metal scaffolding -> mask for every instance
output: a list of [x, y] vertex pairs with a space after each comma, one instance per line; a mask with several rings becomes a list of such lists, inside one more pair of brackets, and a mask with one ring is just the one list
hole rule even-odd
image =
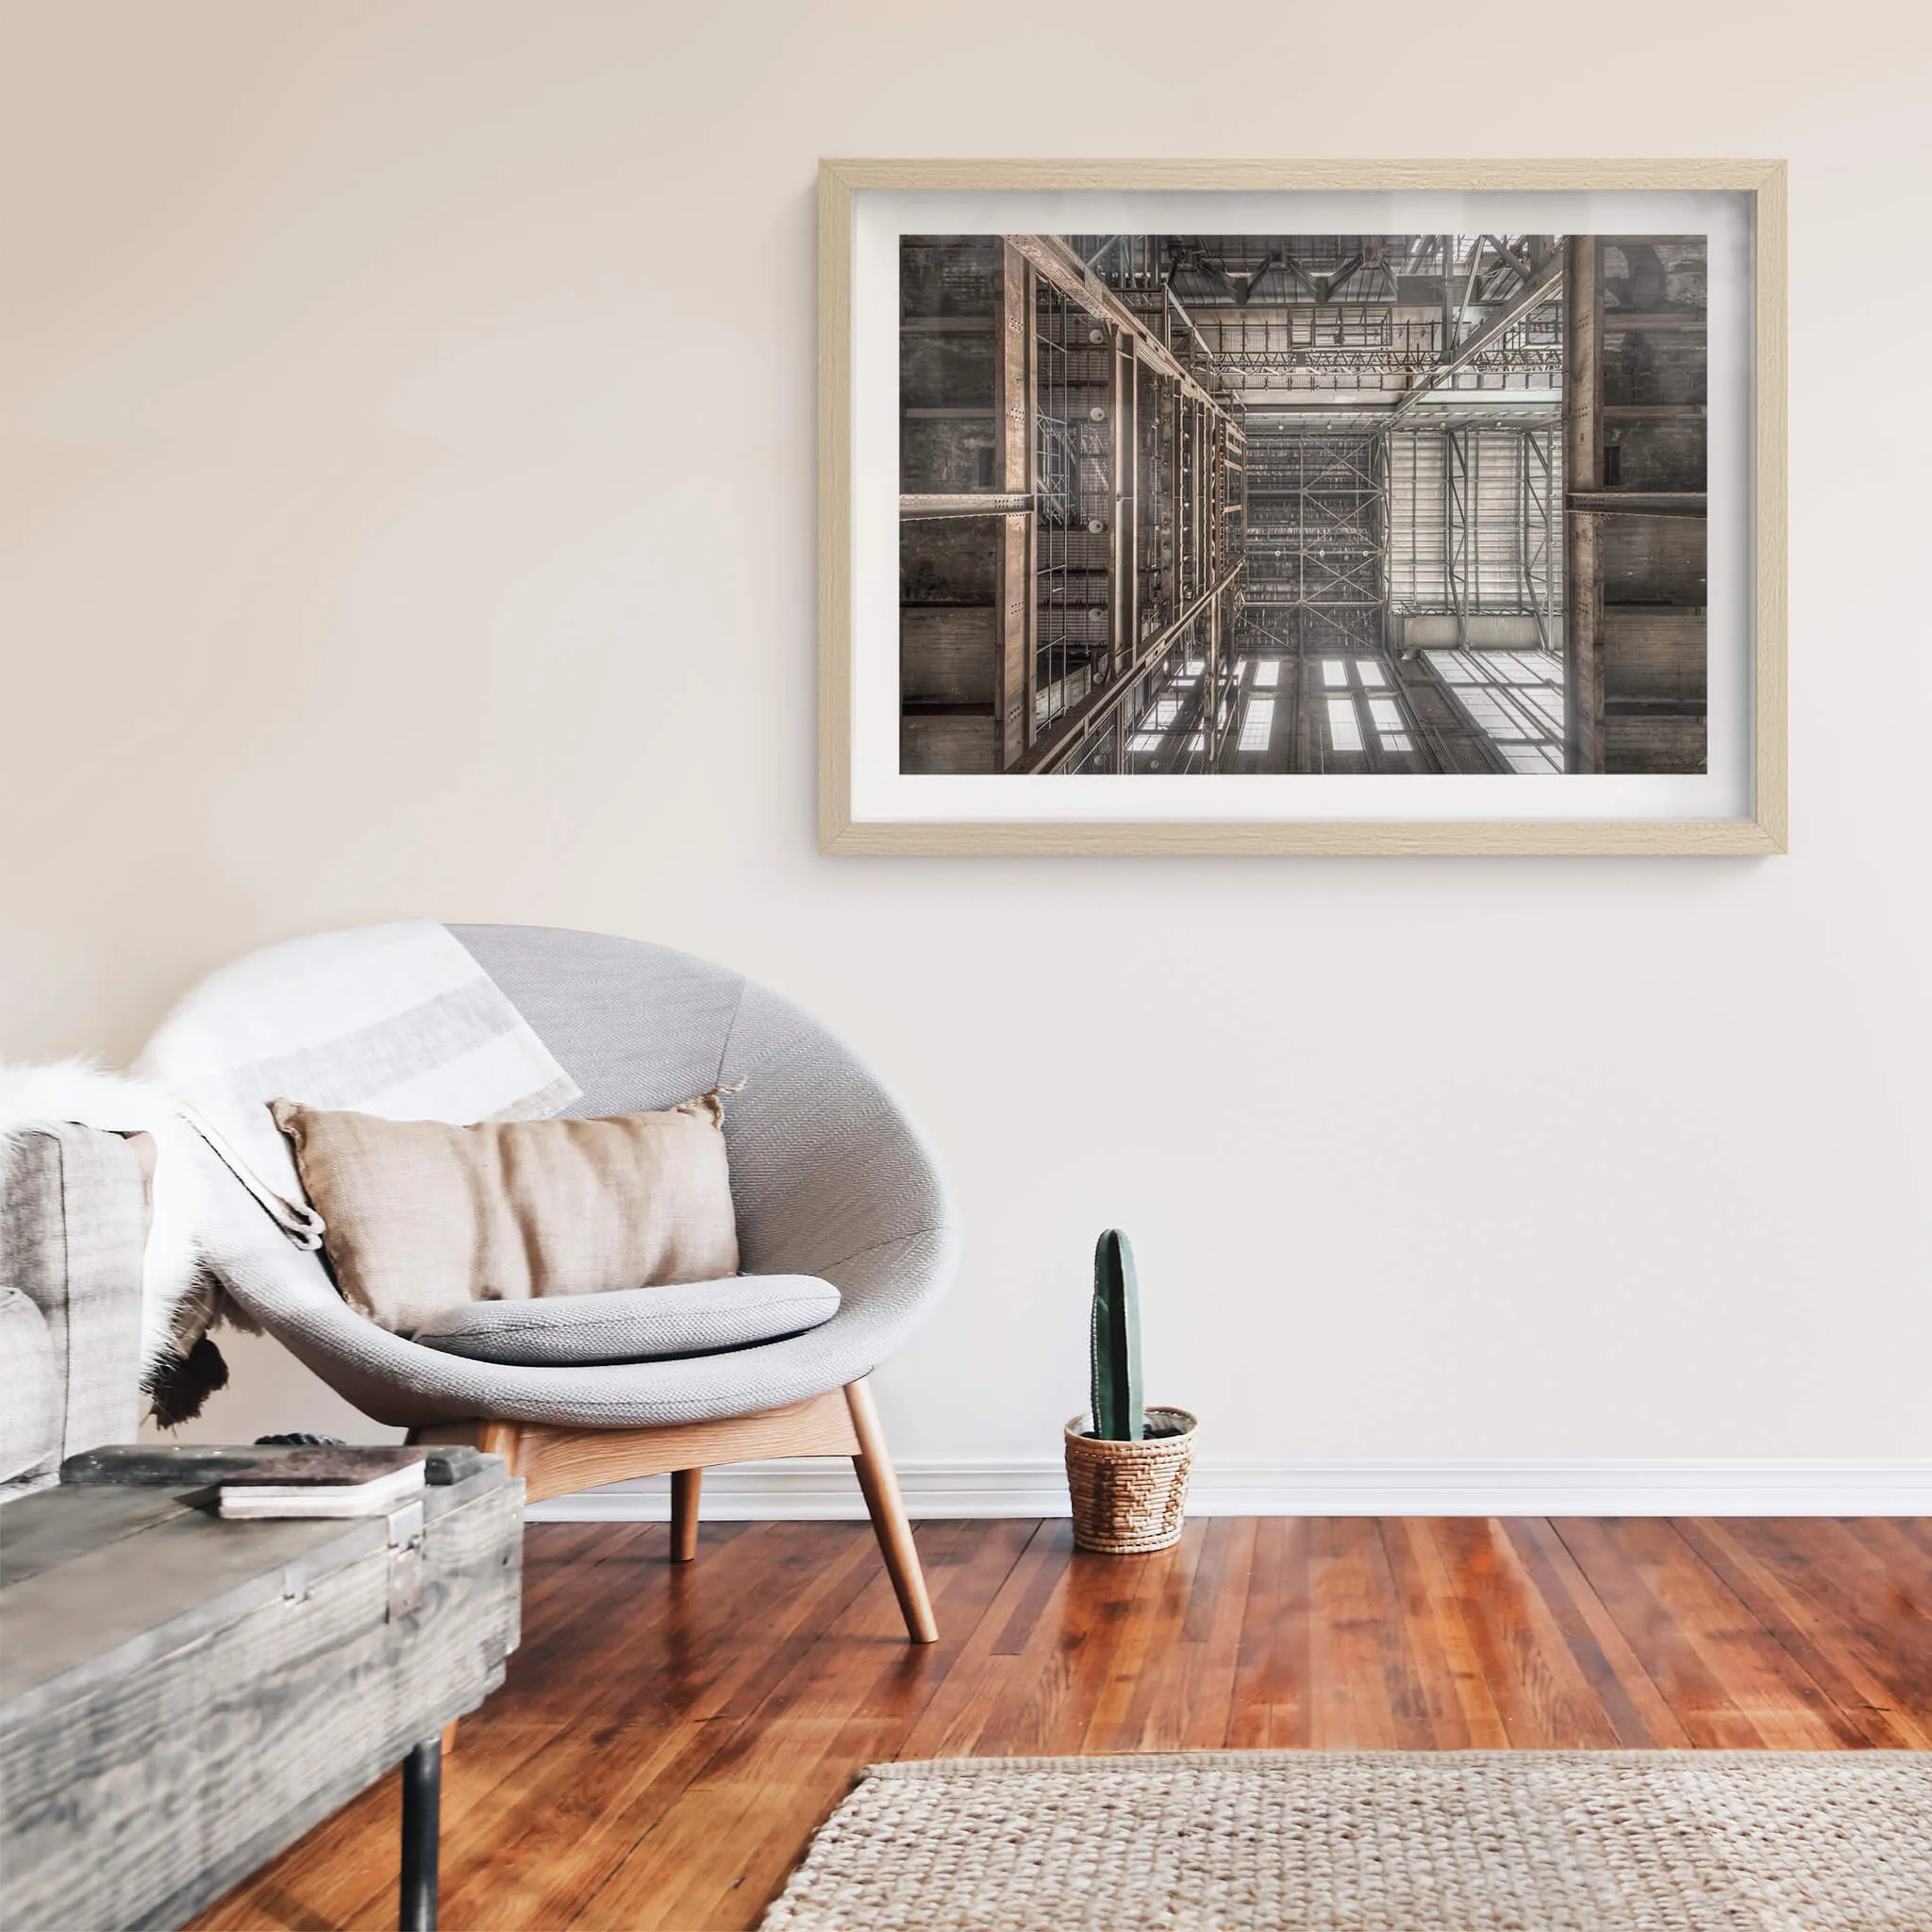
[[1375, 435], [1307, 434], [1279, 419], [1256, 416], [1248, 420], [1246, 447], [1248, 508], [1246, 600], [1249, 609], [1281, 614], [1291, 641], [1312, 648], [1379, 648], [1385, 595], [1386, 518], [1383, 441]]
[[1390, 603], [1392, 617], [1444, 616], [1455, 620], [1454, 642], [1468, 642], [1468, 621], [1476, 615], [1523, 617], [1532, 628], [1533, 641], [1545, 651], [1557, 648], [1560, 575], [1561, 456], [1556, 425], [1505, 426], [1449, 424], [1438, 428], [1405, 428], [1390, 433], [1387, 468], [1391, 482]]

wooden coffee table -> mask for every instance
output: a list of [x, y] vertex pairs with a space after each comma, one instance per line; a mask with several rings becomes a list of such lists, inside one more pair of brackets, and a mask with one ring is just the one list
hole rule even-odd
[[286, 1451], [140, 1448], [93, 1451], [68, 1463], [59, 1484], [0, 1507], [0, 1919], [11, 1932], [173, 1928], [219, 1897], [401, 1760], [405, 1767], [401, 1921], [406, 1932], [434, 1927], [441, 1732], [499, 1685], [519, 1631], [523, 1484], [508, 1479], [501, 1459], [467, 1450], [431, 1451], [430, 1487], [389, 1516], [358, 1520], [223, 1522], [214, 1500], [222, 1473]]

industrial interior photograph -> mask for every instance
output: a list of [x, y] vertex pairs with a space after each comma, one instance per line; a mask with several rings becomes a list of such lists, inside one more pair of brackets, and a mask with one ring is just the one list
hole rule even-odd
[[904, 774], [1699, 774], [1707, 767], [1707, 241], [1703, 235], [910, 235], [900, 240], [900, 769]]
[[1932, 765], [1874, 730], [1926, 691], [1927, 142], [1932, 8], [1885, 22], [1853, 0], [1801, 37], [1729, 0], [1495, 13], [1391, 0], [1372, 19], [1307, 0], [1053, 8], [1011, 0], [0, 0], [0, 1932], [1932, 1932]]

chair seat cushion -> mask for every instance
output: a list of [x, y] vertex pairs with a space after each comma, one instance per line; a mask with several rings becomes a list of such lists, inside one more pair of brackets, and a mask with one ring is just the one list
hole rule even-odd
[[717, 1353], [802, 1333], [829, 1320], [840, 1307], [839, 1290], [826, 1280], [798, 1274], [767, 1274], [525, 1300], [475, 1302], [440, 1312], [415, 1330], [417, 1342], [461, 1357], [513, 1365], [542, 1366], [609, 1364]]

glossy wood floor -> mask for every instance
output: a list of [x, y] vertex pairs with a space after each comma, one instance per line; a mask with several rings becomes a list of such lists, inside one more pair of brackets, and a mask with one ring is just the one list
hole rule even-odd
[[[1436, 1749], [1528, 1747], [1932, 1748], [1932, 1522], [1222, 1518], [1191, 1523], [1177, 1551], [1125, 1560], [1074, 1555], [1065, 1523], [924, 1524], [917, 1532], [942, 1632], [938, 1646], [908, 1648], [869, 1531], [861, 1524], [706, 1524], [696, 1565], [670, 1566], [664, 1525], [545, 1525], [528, 1531], [525, 1640], [503, 1690], [471, 1721], [445, 1770], [442, 1860], [444, 1929], [750, 1927], [858, 1765], [894, 1757], [1269, 1747]], [[390, 1778], [196, 1923], [205, 1929], [392, 1927], [398, 1797]]]

